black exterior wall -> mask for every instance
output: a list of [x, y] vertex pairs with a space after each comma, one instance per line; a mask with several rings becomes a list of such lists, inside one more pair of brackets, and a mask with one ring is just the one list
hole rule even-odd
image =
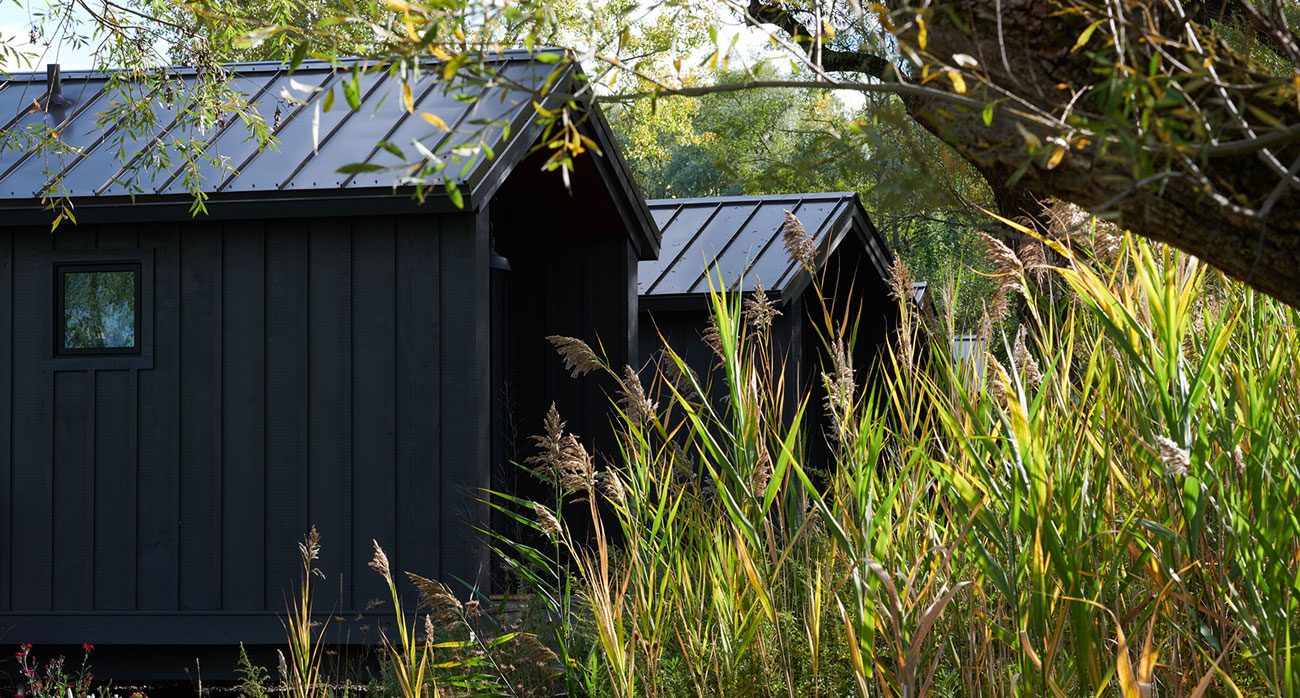
[[[50, 231], [47, 227], [0, 228], [0, 555], [0, 642], [187, 645], [282, 642], [280, 616], [300, 574], [296, 543], [313, 523], [322, 537], [318, 607], [348, 617], [387, 593], [369, 563], [374, 539], [383, 544], [395, 568], [456, 583], [485, 581], [486, 549], [472, 532], [487, 519], [476, 493], [489, 484], [489, 397], [487, 214], [449, 214], [92, 225]], [[152, 315], [149, 364], [123, 368], [89, 359], [64, 365], [52, 357], [52, 262], [80, 256], [140, 259], [151, 265], [152, 297], [140, 309]]]

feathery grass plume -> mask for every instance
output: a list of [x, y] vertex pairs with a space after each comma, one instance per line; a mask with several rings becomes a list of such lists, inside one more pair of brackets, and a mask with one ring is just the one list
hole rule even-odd
[[277, 648], [278, 662], [277, 668], [280, 679], [280, 683], [282, 690], [289, 685], [289, 672], [286, 658], [283, 652]]
[[1041, 382], [1043, 376], [1037, 361], [1029, 351], [1026, 340], [1027, 336], [1027, 327], [1023, 324], [1018, 331], [1013, 350], [1013, 358], [1016, 366], [1028, 386], [1035, 387]]
[[619, 403], [626, 414], [637, 422], [643, 424], [654, 421], [657, 408], [657, 404], [649, 399], [644, 389], [638, 374], [630, 365], [626, 365], [624, 375], [620, 382], [620, 392]]
[[685, 399], [689, 402], [696, 402], [699, 398], [694, 386], [699, 383], [699, 376], [691, 367], [683, 362], [684, 371], [679, 367], [670, 354], [666, 347], [660, 350], [658, 364], [662, 373], [672, 387]]
[[372, 561], [367, 565], [382, 575], [390, 584], [392, 580], [389, 561], [385, 553], [376, 540], [372, 539], [374, 554]]
[[1167, 474], [1176, 477], [1181, 477], [1187, 475], [1190, 467], [1190, 453], [1182, 448], [1177, 442], [1164, 435], [1157, 435], [1156, 439], [1160, 458]]
[[[565, 436], [559, 467], [561, 487], [567, 490], [590, 494], [593, 490], [595, 482], [595, 473], [594, 460], [584, 447], [574, 435], [570, 434]], [[578, 499], [577, 501], [585, 501], [585, 499]]]
[[715, 316], [711, 314], [706, 328], [702, 335], [702, 340], [713, 352], [719, 359], [725, 361], [726, 358], [723, 351], [721, 339], [721, 331]]
[[912, 276], [909, 268], [899, 255], [895, 255], [890, 267], [890, 273], [888, 281], [890, 288], [890, 295], [896, 302], [910, 301], [915, 293]]
[[788, 210], [784, 210], [785, 218], [780, 230], [787, 252], [791, 259], [800, 263], [810, 273], [814, 272], [815, 265], [816, 247], [802, 224], [795, 215]]
[[743, 312], [746, 320], [754, 329], [760, 332], [766, 332], [770, 327], [775, 317], [782, 314], [771, 301], [761, 283], [761, 279], [756, 279], [753, 293], [745, 299]]
[[1047, 263], [1046, 248], [1044, 244], [1036, 240], [1026, 241], [1020, 248], [1021, 252], [1021, 259], [1027, 272], [1031, 274], [1036, 284], [1040, 285], [1046, 280], [1049, 269]]
[[1010, 392], [1010, 388], [1006, 381], [1006, 371], [991, 350], [986, 352], [988, 369], [986, 378], [988, 389], [996, 405], [1001, 406], [1006, 404]]
[[831, 358], [833, 372], [822, 372], [822, 379], [827, 392], [825, 399], [825, 409], [827, 416], [831, 418], [834, 438], [839, 439], [848, 425], [848, 418], [854, 408], [856, 385], [851, 355], [847, 352], [843, 338], [837, 338], [831, 347]]
[[532, 506], [540, 524], [542, 532], [549, 536], [559, 536], [561, 533], [561, 527], [555, 515], [545, 507], [537, 502], [533, 502]]
[[623, 505], [626, 503], [626, 490], [621, 480], [616, 471], [611, 470], [607, 470], [600, 473], [600, 483], [608, 498], [616, 504]]
[[450, 623], [455, 621], [457, 615], [463, 608], [461, 603], [446, 585], [438, 581], [429, 579], [408, 571], [406, 575], [416, 586], [419, 596], [419, 606], [430, 610], [437, 616], [437, 620], [442, 623]]
[[1233, 447], [1232, 459], [1235, 471], [1238, 477], [1244, 477], [1246, 472], [1246, 466], [1244, 452], [1239, 444]]
[[580, 339], [558, 335], [553, 335], [546, 337], [557, 350], [564, 360], [566, 370], [571, 370], [571, 378], [577, 378], [583, 376], [594, 370], [604, 368], [604, 364], [587, 344]]
[[1001, 320], [1010, 309], [1010, 296], [1016, 293], [1027, 296], [1020, 279], [1024, 269], [1022, 262], [1006, 244], [986, 233], [980, 232], [980, 237], [984, 244], [986, 252], [995, 270], [994, 277], [996, 286], [993, 298], [989, 306], [988, 312], [993, 321]]
[[544, 430], [543, 435], [535, 435], [529, 438], [537, 445], [540, 453], [526, 458], [524, 462], [535, 466], [531, 472], [540, 480], [548, 484], [555, 485], [559, 482], [560, 465], [565, 444], [564, 433], [566, 422], [561, 420], [556, 406], [553, 401], [543, 422]]
[[755, 466], [751, 482], [752, 491], [761, 496], [765, 493], [774, 471], [773, 463], [769, 451], [765, 448], [761, 448], [758, 454], [758, 460]]

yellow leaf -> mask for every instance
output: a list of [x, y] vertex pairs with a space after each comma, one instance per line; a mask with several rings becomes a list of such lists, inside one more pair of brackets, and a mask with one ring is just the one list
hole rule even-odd
[[927, 29], [925, 19], [918, 16], [917, 23], [919, 28], [917, 41], [919, 46], [923, 51], [926, 47], [927, 43]]
[[412, 6], [403, 0], [382, 0], [384, 4], [393, 9], [399, 11], [409, 11]]
[[1063, 146], [1057, 145], [1053, 150], [1046, 163], [1046, 169], [1050, 170], [1055, 168], [1061, 161], [1067, 149]]
[[897, 29], [890, 18], [888, 9], [882, 3], [872, 3], [871, 8], [876, 13], [878, 21], [885, 30], [892, 34], [897, 34]]
[[1123, 698], [1142, 698], [1131, 664], [1128, 652], [1128, 646], [1123, 631], [1116, 625], [1118, 645], [1117, 673]]
[[1080, 48], [1086, 44], [1096, 29], [1106, 19], [1100, 19], [1092, 23], [1080, 34], [1070, 52], [1072, 52]]
[[828, 21], [823, 21], [823, 34], [826, 39], [831, 40], [835, 38], [836, 34], [834, 29]]
[[440, 46], [435, 45], [431, 47], [430, 51], [438, 60], [448, 61], [452, 59], [452, 55]]
[[947, 70], [946, 72], [948, 77], [952, 83], [955, 92], [960, 95], [964, 95], [966, 92], [966, 85], [963, 77], [958, 71], [952, 70]]
[[414, 113], [414, 107], [413, 96], [409, 84], [404, 83], [402, 86], [402, 98], [404, 107], [408, 113]]
[[420, 116], [430, 124], [445, 131], [449, 130], [449, 127], [443, 119], [434, 114], [426, 112], [421, 112]]

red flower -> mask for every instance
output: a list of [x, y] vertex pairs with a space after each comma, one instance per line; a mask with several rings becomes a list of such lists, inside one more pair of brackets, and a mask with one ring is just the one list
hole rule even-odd
[[83, 650], [90, 651], [94, 650], [94, 646], [90, 644], [83, 644]]
[[25, 644], [21, 646], [24, 647], [22, 648], [26, 650], [30, 650], [33, 648], [33, 644]]

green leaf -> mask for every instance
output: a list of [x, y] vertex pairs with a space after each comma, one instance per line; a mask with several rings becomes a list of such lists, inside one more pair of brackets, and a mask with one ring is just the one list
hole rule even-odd
[[556, 53], [547, 52], [543, 53], [534, 54], [534, 60], [540, 63], [552, 64], [557, 63], [560, 59], [560, 55]]
[[333, 107], [335, 96], [333, 89], [330, 89], [325, 95], [323, 99], [323, 103], [322, 107], [324, 112], [330, 111]]
[[310, 45], [309, 40], [303, 39], [295, 48], [290, 62], [289, 71], [291, 73], [296, 70], [306, 57]]
[[369, 163], [351, 163], [338, 168], [336, 172], [344, 174], [353, 174], [378, 171], [384, 170], [385, 166]]
[[378, 144], [384, 149], [402, 159], [407, 159], [402, 150], [392, 143], [385, 141]]
[[464, 208], [463, 196], [454, 182], [448, 180], [445, 187], [448, 195], [451, 201], [456, 208]]
[[360, 92], [359, 77], [355, 69], [350, 79], [344, 81], [343, 84], [345, 97], [350, 107], [354, 110], [359, 109], [360, 103]]
[[986, 126], [990, 126], [994, 115], [994, 105], [991, 103], [986, 105], [982, 112], [983, 121]]

